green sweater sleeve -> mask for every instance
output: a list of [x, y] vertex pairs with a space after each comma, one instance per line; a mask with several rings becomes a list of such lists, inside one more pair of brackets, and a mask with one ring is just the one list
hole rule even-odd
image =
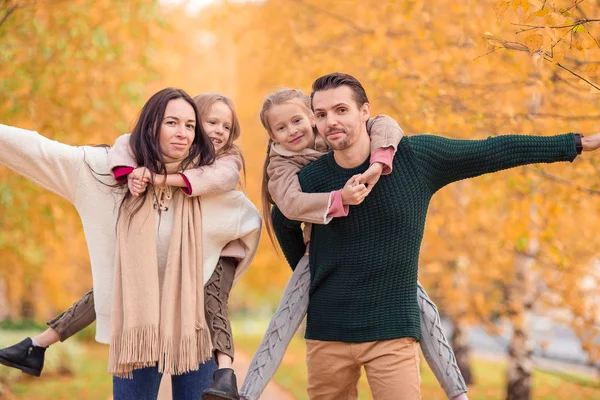
[[570, 133], [548, 137], [528, 135], [505, 135], [494, 137], [490, 137], [484, 140], [459, 140], [424, 134], [410, 137], [409, 142], [414, 153], [420, 170], [434, 193], [449, 183], [518, 166], [537, 163], [549, 163], [561, 161], [572, 161], [577, 155], [574, 135]]
[[286, 259], [294, 271], [298, 263], [305, 253], [306, 247], [300, 222], [287, 219], [275, 205], [271, 211], [271, 216], [274, 232]]

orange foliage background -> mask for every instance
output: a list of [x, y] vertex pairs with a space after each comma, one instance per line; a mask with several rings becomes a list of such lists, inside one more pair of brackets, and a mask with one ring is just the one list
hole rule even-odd
[[[281, 87], [293, 87], [308, 91], [314, 78], [334, 70], [353, 74], [364, 84], [375, 112], [393, 116], [409, 135], [428, 132], [464, 139], [479, 139], [502, 133], [553, 134], [574, 131], [589, 134], [598, 131], [600, 89], [600, 22], [580, 22], [598, 16], [600, 2], [512, 0], [447, 2], [440, 0], [366, 0], [358, 1], [276, 0], [245, 2], [218, 2], [194, 14], [146, 0], [115, 2], [109, 0], [33, 1], [0, 0], [0, 17], [16, 6], [0, 26], [0, 123], [34, 129], [49, 137], [71, 144], [109, 143], [132, 126], [137, 112], [149, 95], [166, 86], [182, 87], [192, 95], [216, 91], [231, 96], [237, 105], [243, 131], [240, 143], [247, 159], [246, 193], [259, 206], [261, 171], [268, 139], [257, 118], [264, 96]], [[595, 231], [599, 221], [598, 155], [580, 157], [574, 163], [520, 168], [451, 185], [435, 196], [430, 208], [421, 257], [420, 278], [445, 314], [462, 318], [465, 323], [486, 325], [491, 330], [502, 318], [515, 318], [521, 305], [505, 298], [514, 283], [514, 254], [526, 252], [534, 234], [541, 246], [532, 269], [536, 308], [574, 326], [594, 360], [600, 355], [593, 341], [600, 299], [595, 292], [600, 275], [595, 249], [600, 243]], [[77, 214], [67, 202], [40, 189], [6, 169], [0, 170], [0, 318], [26, 316], [46, 319], [69, 305], [91, 286], [86, 249]], [[254, 264], [233, 293], [232, 308], [251, 310], [274, 307], [291, 272], [264, 235]]]

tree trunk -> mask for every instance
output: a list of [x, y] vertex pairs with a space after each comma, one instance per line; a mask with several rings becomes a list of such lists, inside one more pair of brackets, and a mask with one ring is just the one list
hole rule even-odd
[[[531, 324], [535, 293], [535, 279], [531, 269], [539, 253], [539, 228], [540, 220], [539, 211], [533, 200], [529, 210], [529, 216], [531, 227], [528, 241], [525, 249], [517, 248], [514, 263], [514, 281], [508, 292], [508, 301], [514, 314], [512, 318], [513, 331], [508, 356], [506, 400], [529, 400], [531, 396], [531, 374], [533, 369], [532, 346], [530, 335], [532, 328]], [[533, 67], [530, 77], [533, 82], [531, 96], [527, 104], [529, 113], [532, 118], [537, 114], [542, 102], [542, 95], [539, 84], [539, 64], [533, 59]], [[536, 190], [537, 182], [535, 177], [532, 186], [532, 200]]]
[[10, 316], [10, 309], [8, 299], [8, 290], [6, 282], [3, 278], [0, 278], [0, 321], [7, 320]]
[[462, 322], [460, 317], [453, 320], [453, 334], [451, 340], [451, 345], [456, 357], [457, 363], [466, 384], [470, 385], [474, 383], [470, 360], [470, 351], [468, 341], [469, 327]]
[[33, 297], [31, 294], [33, 293], [32, 286], [33, 285], [29, 284], [24, 292], [27, 294], [21, 301], [20, 307], [21, 309], [20, 315], [23, 319], [30, 320], [34, 319], [35, 315], [35, 305]]
[[[453, 282], [454, 290], [461, 294], [457, 298], [457, 302], [454, 306], [455, 311], [451, 315], [453, 327], [453, 334], [451, 340], [451, 345], [456, 357], [457, 363], [466, 384], [470, 385], [474, 383], [474, 377], [472, 371], [470, 360], [470, 350], [468, 340], [469, 332], [470, 328], [466, 317], [468, 310], [469, 279], [467, 272], [470, 262], [468, 256], [462, 255], [455, 259], [451, 268], [453, 271]], [[456, 184], [455, 194], [458, 205], [459, 203], [458, 215], [461, 220], [465, 220], [466, 216], [466, 212], [469, 202], [467, 186], [467, 181], [461, 181]], [[468, 77], [463, 74], [464, 79]]]
[[[508, 355], [506, 400], [529, 400], [531, 396], [531, 374], [533, 369], [532, 348], [530, 337], [535, 285], [531, 268], [534, 263], [539, 251], [539, 246], [537, 229], [533, 228], [526, 249], [521, 251], [517, 250], [514, 263], [515, 273], [513, 286], [509, 289], [509, 303], [515, 312], [512, 319], [513, 325], [513, 331], [509, 348]], [[531, 220], [535, 224], [538, 218], [537, 206], [532, 205], [530, 209]]]

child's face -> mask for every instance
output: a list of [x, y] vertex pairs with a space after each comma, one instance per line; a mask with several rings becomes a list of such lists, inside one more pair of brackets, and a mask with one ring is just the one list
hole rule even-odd
[[313, 122], [312, 116], [307, 113], [306, 109], [299, 104], [293, 101], [289, 101], [272, 107], [267, 114], [267, 121], [271, 130], [271, 138], [275, 143], [279, 143], [282, 147], [290, 151], [297, 152], [310, 147], [314, 147], [315, 137], [312, 126]]
[[201, 117], [203, 128], [209, 137], [214, 146], [216, 154], [225, 146], [225, 144], [228, 142], [233, 124], [233, 115], [231, 110], [228, 105], [221, 101], [218, 101], [211, 106], [206, 116]]

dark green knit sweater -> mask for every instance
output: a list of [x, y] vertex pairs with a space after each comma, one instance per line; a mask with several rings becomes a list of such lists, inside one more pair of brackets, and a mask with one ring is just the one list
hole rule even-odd
[[[310, 247], [311, 283], [306, 338], [327, 341], [362, 342], [405, 337], [413, 337], [420, 341], [420, 318], [417, 300], [417, 282], [419, 253], [427, 211], [431, 196], [446, 184], [463, 179], [526, 164], [561, 161], [571, 161], [577, 156], [573, 133], [551, 137], [509, 135], [479, 140], [454, 140], [431, 135], [421, 135], [402, 138], [393, 162], [393, 173], [383, 176], [362, 204], [351, 207], [348, 217], [335, 218], [327, 225], [313, 225]], [[368, 158], [361, 166], [351, 169], [338, 167], [331, 151], [300, 171], [299, 180], [304, 192], [328, 192], [340, 189], [350, 177], [367, 169], [369, 165]], [[305, 251], [299, 222], [287, 220], [275, 206], [272, 211], [273, 226], [278, 240], [289, 263], [294, 267]]]

